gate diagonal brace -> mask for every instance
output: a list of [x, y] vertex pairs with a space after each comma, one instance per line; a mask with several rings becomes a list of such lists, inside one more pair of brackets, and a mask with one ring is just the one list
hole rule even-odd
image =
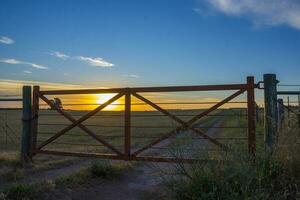
[[116, 153], [121, 156], [123, 156], [123, 154], [112, 146], [112, 145], [108, 143], [95, 134], [82, 124], [81, 123], [88, 119], [90, 117], [94, 115], [101, 110], [116, 100], [123, 96], [122, 92], [113, 97], [109, 100], [95, 109], [83, 116], [79, 119], [77, 120], [62, 110], [53, 105], [51, 101], [44, 96], [40, 94], [40, 98], [44, 101], [49, 105], [54, 107], [58, 113], [59, 113], [73, 123], [67, 127], [63, 129], [47, 140], [45, 141], [40, 145], [39, 145], [37, 149], [41, 149], [42, 148], [64, 134], [68, 131], [77, 126], [82, 130], [95, 139]]
[[194, 123], [211, 112], [215, 110], [221, 106], [235, 98], [241, 94], [245, 92], [245, 89], [241, 89], [230, 96], [221, 101], [198, 115], [197, 115], [191, 119], [187, 122], [185, 122], [179, 118], [173, 115], [159, 106], [141, 96], [136, 93], [133, 93], [133, 97], [134, 96], [139, 99], [150, 105], [154, 108], [158, 110], [168, 116], [182, 125], [177, 127], [173, 130], [168, 133], [164, 136], [156, 140], [145, 146], [133, 153], [133, 157], [148, 149], [166, 139], [170, 137], [180, 131], [186, 128], [187, 128], [197, 133], [203, 137], [204, 139], [208, 139], [209, 141], [222, 148], [225, 150], [229, 148], [220, 143], [216, 140], [208, 136], [203, 132], [200, 130], [191, 127]]
[[192, 127], [191, 127], [184, 121], [174, 115], [170, 113], [166, 110], [162, 108], [156, 104], [145, 98], [140, 95], [135, 93], [134, 96], [141, 100], [150, 105], [154, 108], [166, 115], [168, 116], [182, 125], [180, 128], [186, 128], [191, 130], [197, 133], [202, 136], [206, 139], [207, 139], [213, 143], [221, 147], [223, 147], [223, 145], [216, 140], [208, 136], [208, 135], [201, 131]]

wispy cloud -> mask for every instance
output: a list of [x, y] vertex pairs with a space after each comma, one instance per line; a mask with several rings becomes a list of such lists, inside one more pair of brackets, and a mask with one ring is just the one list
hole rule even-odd
[[139, 76], [135, 74], [123, 74], [124, 77], [131, 78], [139, 78]]
[[[212, 10], [220, 12], [227, 15], [241, 17], [245, 17], [252, 21], [256, 26], [266, 26], [287, 25], [296, 29], [300, 29], [300, 0], [205, 0], [206, 5]], [[200, 12], [204, 9], [198, 8], [193, 9], [197, 12]]]
[[0, 43], [8, 44], [12, 44], [16, 42], [14, 40], [10, 38], [5, 36], [1, 36], [0, 39]]
[[0, 95], [19, 94], [21, 95], [22, 93], [22, 87], [25, 85], [31, 85], [31, 86], [35, 85], [39, 85], [41, 88], [42, 89], [48, 90], [67, 89], [79, 89], [84, 88], [83, 86], [74, 84], [61, 83], [49, 82], [35, 81], [21, 80], [1, 79], [0, 80]]
[[30, 66], [34, 68], [41, 69], [48, 69], [48, 67], [41, 65], [29, 62], [17, 60], [15, 59], [3, 59], [1, 60], [0, 61], [0, 62], [8, 64], [18, 65], [18, 64], [22, 65], [21, 64]]
[[28, 74], [32, 74], [32, 72], [27, 70], [24, 70], [23, 73]]
[[102, 58], [98, 57], [94, 58], [90, 57], [78, 56], [77, 59], [81, 61], [85, 62], [92, 66], [103, 67], [112, 67], [115, 65], [107, 61]]
[[113, 67], [114, 65], [114, 64], [107, 61], [100, 57], [94, 57], [96, 58], [84, 56], [70, 56], [64, 53], [57, 51], [53, 51], [49, 53], [51, 55], [64, 60], [70, 59], [82, 61], [92, 66], [103, 67]]
[[58, 51], [53, 51], [49, 53], [51, 55], [61, 59], [65, 60], [71, 57], [67, 55]]

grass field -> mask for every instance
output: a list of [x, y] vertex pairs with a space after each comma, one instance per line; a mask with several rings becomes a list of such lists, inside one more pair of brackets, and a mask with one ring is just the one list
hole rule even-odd
[[[180, 124], [156, 111], [133, 111], [131, 119], [131, 143], [132, 149], [138, 149], [169, 132], [175, 129]], [[96, 134], [111, 144], [119, 150], [123, 152], [124, 138], [124, 112], [120, 111], [103, 111], [85, 121], [83, 124]], [[107, 148], [92, 138], [80, 129], [76, 127], [71, 130], [48, 145], [43, 149], [54, 150], [84, 152], [107, 152], [112, 153]], [[0, 131], [1, 141], [0, 139], [2, 153], [10, 153], [18, 152], [20, 148], [21, 118], [21, 110], [0, 110], [0, 113], [2, 126], [7, 126]], [[39, 115], [38, 138], [38, 144], [46, 140], [65, 127], [72, 123], [53, 110], [40, 110]], [[241, 120], [241, 116], [230, 116], [234, 114], [239, 114], [244, 111], [228, 109], [224, 110], [218, 110], [199, 120], [198, 125], [201, 129], [205, 131], [212, 127], [216, 121], [222, 120], [226, 124], [229, 118], [229, 121]], [[169, 111], [182, 119], [182, 120], [187, 121], [203, 110], [171, 110]], [[66, 110], [70, 115], [78, 119], [89, 111], [82, 111]], [[246, 128], [236, 129], [236, 137], [245, 139], [246, 135]], [[220, 127], [220, 123], [215, 131], [224, 132]], [[221, 140], [224, 142], [230, 141], [222, 136]], [[235, 124], [234, 126], [238, 126], [245, 127], [245, 124]], [[164, 148], [160, 148], [159, 151], [168, 151]], [[201, 139], [198, 135], [196, 139]], [[233, 125], [228, 126], [233, 127]]]

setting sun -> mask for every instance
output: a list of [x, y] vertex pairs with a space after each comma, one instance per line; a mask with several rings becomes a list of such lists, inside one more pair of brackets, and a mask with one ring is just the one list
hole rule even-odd
[[[114, 94], [109, 93], [107, 94], [96, 94], [96, 98], [97, 98], [96, 100], [97, 104], [103, 104], [116, 95]], [[119, 104], [121, 103], [120, 100], [116, 100], [116, 101], [104, 108], [106, 109], [103, 110], [118, 110], [116, 109], [120, 106], [115, 104]]]

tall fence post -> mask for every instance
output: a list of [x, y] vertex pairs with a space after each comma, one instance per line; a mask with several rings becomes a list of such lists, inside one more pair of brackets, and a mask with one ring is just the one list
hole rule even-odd
[[39, 97], [40, 87], [38, 86], [34, 86], [33, 89], [33, 94], [32, 111], [32, 118], [33, 116], [32, 125], [31, 123], [32, 128], [31, 133], [32, 133], [31, 140], [32, 143], [31, 148], [31, 156], [33, 156], [36, 148], [37, 142], [38, 125], [38, 121], [39, 105]]
[[125, 136], [124, 149], [124, 153], [128, 160], [129, 156], [130, 158], [131, 150], [130, 152], [131, 146], [131, 141], [130, 143], [131, 137], [131, 94], [129, 89], [125, 94], [125, 127]]
[[277, 132], [278, 122], [278, 118], [277, 97], [277, 84], [276, 75], [274, 74], [264, 74], [264, 93], [265, 113], [264, 118], [265, 116], [264, 123], [265, 135], [264, 140], [265, 138], [265, 144], [267, 149], [272, 150], [272, 148], [274, 144]]
[[31, 144], [31, 119], [32, 115], [31, 110], [31, 86], [23, 86], [22, 92], [23, 100], [22, 107], [23, 105], [22, 120], [22, 128], [21, 147], [21, 160], [24, 164], [25, 161], [25, 163], [31, 160], [30, 152]]
[[255, 101], [254, 90], [255, 86], [254, 81], [254, 77], [250, 76], [251, 77], [247, 77], [247, 106], [248, 128], [248, 147], [249, 153], [255, 155], [256, 145], [255, 125]]

